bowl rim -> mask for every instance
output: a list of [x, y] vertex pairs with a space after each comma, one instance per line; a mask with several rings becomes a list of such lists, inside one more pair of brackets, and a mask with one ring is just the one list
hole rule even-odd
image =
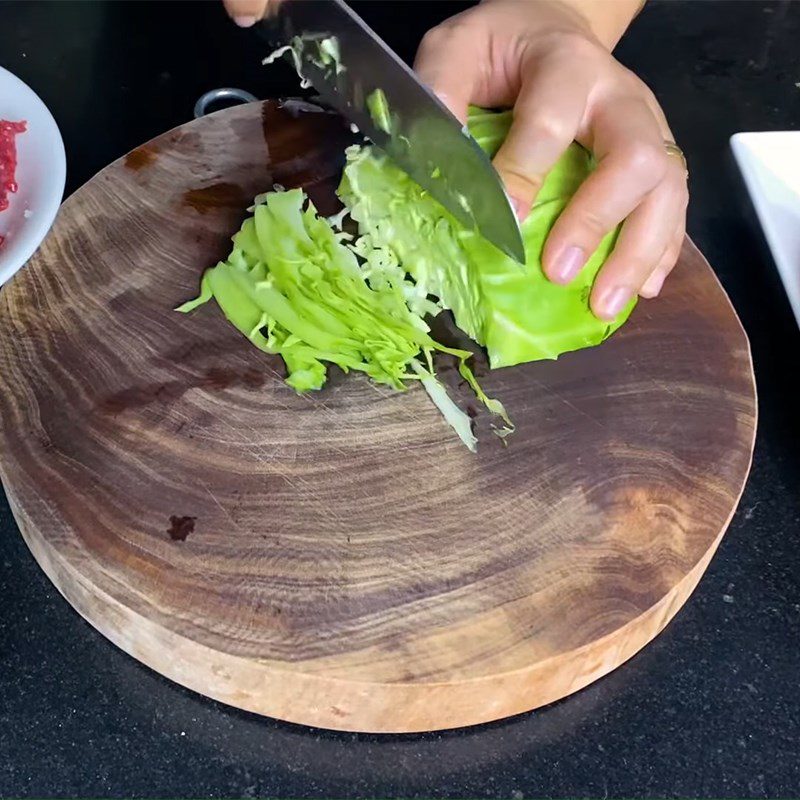
[[0, 251], [0, 287], [5, 283], [24, 266], [37, 250], [52, 226], [63, 198], [66, 180], [66, 153], [60, 130], [51, 112], [35, 91], [17, 76], [5, 68], [0, 67], [0, 85], [16, 88], [20, 94], [25, 95], [31, 107], [37, 108], [38, 114], [36, 136], [49, 143], [49, 148], [53, 155], [53, 165], [48, 171], [48, 184], [52, 185], [52, 190], [48, 190], [43, 200], [37, 204], [36, 212], [26, 219], [24, 225], [15, 238], [12, 248], [7, 241]]

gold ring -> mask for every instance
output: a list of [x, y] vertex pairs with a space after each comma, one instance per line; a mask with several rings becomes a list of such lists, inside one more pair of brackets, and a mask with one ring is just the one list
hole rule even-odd
[[668, 140], [664, 140], [663, 142], [665, 150], [668, 156], [680, 159], [687, 177], [688, 177], [688, 164], [685, 155], [679, 146], [674, 141]]

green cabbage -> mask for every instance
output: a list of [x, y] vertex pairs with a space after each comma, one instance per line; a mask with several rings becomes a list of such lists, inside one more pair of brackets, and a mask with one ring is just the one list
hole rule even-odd
[[378, 88], [369, 94], [366, 100], [366, 105], [372, 120], [376, 127], [384, 132], [388, 135], [392, 134], [393, 122], [386, 97], [384, 92]]
[[[614, 246], [617, 230], [608, 235], [577, 278], [568, 287], [549, 282], [542, 271], [541, 256], [545, 239], [562, 210], [594, 166], [590, 153], [574, 143], [549, 173], [528, 218], [521, 224], [527, 259], [524, 269], [476, 233], [465, 229], [446, 210], [383, 155], [370, 147], [351, 147], [339, 193], [362, 234], [368, 234], [374, 246], [390, 252], [415, 281], [417, 296], [434, 295], [442, 307], [452, 309], [458, 327], [487, 349], [493, 368], [560, 356], [564, 352], [599, 344], [628, 318], [635, 300], [611, 323], [597, 319], [589, 309], [589, 295], [596, 274]], [[471, 107], [467, 127], [483, 149], [492, 157], [506, 136], [511, 122], [511, 112], [495, 113]]]

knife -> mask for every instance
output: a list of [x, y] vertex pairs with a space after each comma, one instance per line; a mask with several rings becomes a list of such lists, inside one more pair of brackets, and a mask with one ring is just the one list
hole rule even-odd
[[293, 45], [292, 54], [299, 72], [316, 90], [324, 101], [341, 113], [466, 227], [476, 229], [482, 236], [519, 263], [525, 263], [524, 247], [517, 218], [501, 181], [489, 158], [440, 100], [416, 78], [415, 73], [341, 0], [273, 0], [269, 16], [260, 25], [261, 31], [273, 45]]

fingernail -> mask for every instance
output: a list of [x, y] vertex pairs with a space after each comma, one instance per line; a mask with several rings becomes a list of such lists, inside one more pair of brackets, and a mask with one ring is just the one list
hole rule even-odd
[[580, 247], [574, 246], [570, 246], [558, 256], [552, 269], [551, 277], [555, 282], [566, 284], [573, 280], [577, 275], [585, 263], [585, 256], [584, 252]]
[[510, 200], [515, 213], [519, 221], [522, 222], [527, 217], [528, 211], [526, 205], [521, 201], [515, 197], [511, 197]]
[[240, 15], [238, 16], [234, 16], [233, 20], [238, 27], [247, 28], [252, 27], [257, 22], [257, 18], [252, 15]]
[[622, 286], [617, 286], [607, 291], [601, 298], [598, 304], [600, 316], [607, 319], [613, 319], [625, 308], [632, 298], [633, 294], [629, 288]]
[[653, 272], [642, 287], [640, 294], [646, 298], [655, 298], [660, 292], [663, 286], [667, 274], [663, 270], [658, 270]]

